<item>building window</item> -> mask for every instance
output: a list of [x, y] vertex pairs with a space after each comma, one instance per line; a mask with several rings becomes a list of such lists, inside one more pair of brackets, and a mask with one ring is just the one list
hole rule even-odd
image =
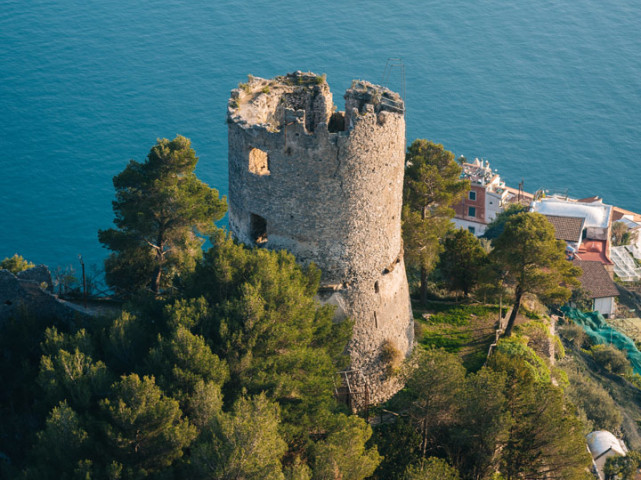
[[468, 231], [473, 234], [475, 234], [475, 227], [471, 226], [468, 226]]
[[254, 174], [259, 175], [270, 175], [268, 153], [256, 148], [252, 148], [249, 153], [249, 171]]
[[468, 207], [468, 216], [471, 217], [476, 217], [476, 208], [474, 207]]
[[476, 192], [474, 191], [470, 191], [469, 194], [469, 200], [474, 201], [476, 201]]

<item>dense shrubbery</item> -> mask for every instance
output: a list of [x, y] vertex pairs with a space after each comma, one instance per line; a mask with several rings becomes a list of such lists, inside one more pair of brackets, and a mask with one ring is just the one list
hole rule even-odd
[[606, 430], [612, 432], [618, 432], [623, 419], [622, 415], [614, 401], [608, 392], [601, 386], [592, 380], [578, 369], [568, 369], [567, 372], [569, 384], [566, 390], [569, 399], [580, 409], [585, 413], [586, 417], [591, 424], [589, 430]]
[[566, 400], [561, 388], [551, 384], [549, 367], [526, 345], [527, 340], [515, 337], [505, 341], [490, 359], [489, 365], [474, 373], [466, 373], [458, 356], [440, 350], [418, 351], [414, 360], [416, 367], [408, 372], [406, 391], [396, 400], [399, 410], [406, 412], [407, 419], [382, 428], [372, 437], [385, 457], [375, 476], [380, 479], [397, 478], [425, 479], [448, 478], [489, 479], [498, 471], [506, 478], [544, 478], [547, 471], [554, 471], [558, 478], [582, 479], [589, 461], [583, 436], [583, 426]]
[[11, 257], [7, 257], [0, 262], [0, 269], [5, 269], [15, 274], [28, 269], [34, 267], [35, 265], [27, 260], [25, 260], [21, 255], [15, 254]]
[[591, 348], [591, 353], [596, 362], [601, 366], [610, 372], [617, 374], [627, 374], [631, 373], [631, 365], [625, 353], [611, 345], [596, 345]]
[[333, 324], [331, 307], [320, 307], [314, 298], [320, 277], [317, 268], [301, 269], [290, 254], [241, 247], [220, 233], [191, 276], [184, 276], [184, 294], [163, 300], [141, 299], [116, 319], [77, 323], [30, 317], [27, 313], [3, 325], [0, 334], [2, 389], [0, 396], [0, 412], [6, 420], [0, 427], [0, 449], [11, 461], [6, 475], [28, 478], [156, 478], [173, 474], [179, 478], [284, 478], [286, 471], [289, 478], [328, 478], [328, 471], [353, 479], [368, 477], [381, 461], [375, 448], [364, 447], [372, 430], [360, 417], [348, 416], [333, 398], [333, 378], [347, 361], [343, 351], [351, 329], [350, 323]]

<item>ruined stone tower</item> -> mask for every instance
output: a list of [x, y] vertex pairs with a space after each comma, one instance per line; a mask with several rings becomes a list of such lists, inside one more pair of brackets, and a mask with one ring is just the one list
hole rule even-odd
[[320, 300], [336, 305], [336, 319], [348, 317], [354, 321], [353, 339], [348, 346], [351, 362], [351, 371], [346, 375], [358, 403], [383, 401], [399, 389], [400, 385], [390, 373], [389, 360], [396, 354], [401, 359], [410, 353], [413, 341], [413, 323], [401, 241], [401, 214], [405, 143], [404, 104], [399, 95], [385, 88], [356, 80], [345, 94], [346, 112], [336, 112], [329, 87], [324, 78], [310, 73], [297, 72], [270, 80], [253, 77], [233, 91], [228, 106], [229, 142], [229, 223], [232, 234], [241, 242], [291, 251], [301, 263], [315, 262], [322, 271]]

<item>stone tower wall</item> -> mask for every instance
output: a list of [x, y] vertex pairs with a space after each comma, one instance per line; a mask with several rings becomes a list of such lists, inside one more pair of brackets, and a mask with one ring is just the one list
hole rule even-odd
[[365, 82], [355, 82], [346, 94], [346, 112], [333, 112], [332, 96], [325, 80], [312, 74], [297, 73], [271, 80], [251, 78], [249, 83], [234, 91], [228, 107], [229, 137], [229, 222], [232, 233], [242, 242], [291, 251], [301, 263], [315, 262], [322, 271], [321, 300], [337, 305], [337, 317], [350, 317], [354, 322], [354, 336], [348, 348], [356, 377], [366, 379], [370, 401], [386, 399], [399, 388], [381, 360], [381, 346], [387, 341], [403, 355], [409, 355], [413, 340], [413, 326], [403, 259], [400, 223], [404, 167], [405, 131], [402, 101], [397, 94]]

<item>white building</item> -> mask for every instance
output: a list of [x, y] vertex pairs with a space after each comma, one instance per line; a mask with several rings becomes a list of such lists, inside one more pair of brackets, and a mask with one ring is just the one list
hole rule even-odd
[[618, 439], [611, 433], [607, 431], [595, 431], [588, 434], [586, 438], [589, 450], [592, 456], [593, 461], [593, 465], [600, 480], [604, 480], [605, 477], [603, 471], [607, 458], [614, 456], [626, 456], [628, 451], [623, 441]]
[[602, 263], [598, 261], [584, 261], [575, 259], [572, 263], [581, 268], [583, 272], [579, 279], [583, 288], [587, 291], [592, 301], [592, 310], [597, 311], [602, 314], [605, 318], [610, 318], [616, 316], [616, 298], [619, 294], [618, 290]]
[[491, 169], [488, 161], [476, 158], [473, 163], [462, 163], [461, 179], [468, 179], [472, 187], [465, 199], [453, 207], [456, 213], [453, 222], [456, 227], [467, 229], [478, 237], [485, 232], [487, 226], [508, 203], [515, 203], [521, 200], [529, 203], [532, 195], [507, 187], [498, 174]]
[[[545, 215], [555, 227], [557, 239], [565, 240], [574, 252], [576, 258], [580, 260], [601, 262], [610, 274], [613, 269], [613, 263], [610, 258], [610, 248], [611, 222], [613, 207], [602, 203], [601, 199], [594, 199], [576, 200], [552, 196], [534, 201], [531, 205], [531, 211]], [[580, 238], [564, 238], [556, 224], [564, 217], [567, 225], [571, 223], [576, 226], [582, 220]], [[576, 231], [572, 236], [576, 235]]]

